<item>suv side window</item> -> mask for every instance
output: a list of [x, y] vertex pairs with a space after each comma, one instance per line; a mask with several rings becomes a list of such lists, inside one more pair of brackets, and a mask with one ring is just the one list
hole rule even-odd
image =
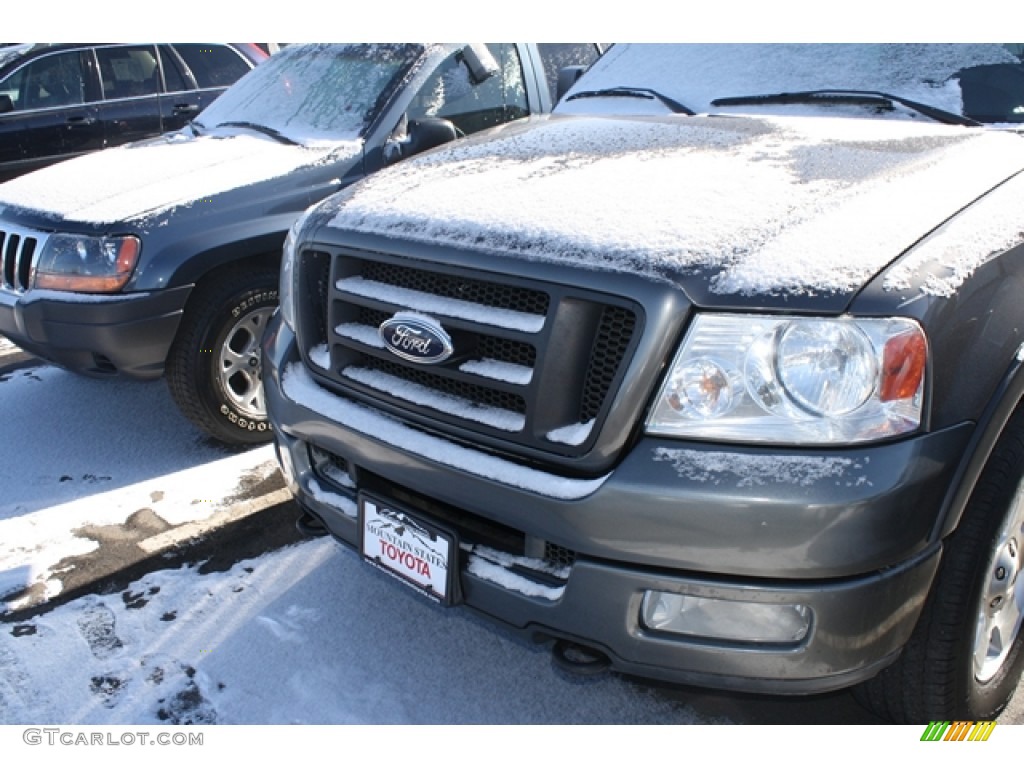
[[473, 83], [468, 68], [458, 52], [448, 57], [430, 77], [414, 98], [408, 112], [409, 118], [438, 117], [448, 119], [466, 134], [472, 133], [529, 114], [521, 61], [515, 44], [488, 44], [488, 48], [499, 65], [498, 73], [481, 83]]
[[158, 46], [158, 48], [163, 70], [165, 89], [165, 93], [176, 93], [192, 89], [191, 88], [182, 69], [183, 66], [178, 57], [169, 45], [163, 44]]
[[0, 85], [0, 91], [9, 94], [14, 111], [71, 106], [84, 103], [85, 82], [80, 53], [76, 50], [43, 56], [28, 63], [11, 74]]
[[104, 95], [106, 99], [119, 99], [158, 94], [159, 88], [159, 67], [157, 61], [155, 48], [151, 46], [125, 46], [121, 47], [101, 48], [96, 49]]
[[589, 66], [600, 57], [600, 53], [594, 43], [538, 43], [537, 47], [541, 58], [552, 101], [557, 98], [557, 91], [558, 73], [562, 68], [577, 65]]
[[205, 44], [175, 44], [174, 46], [193, 74], [199, 88], [217, 88], [229, 86], [250, 69], [239, 54], [228, 46]]

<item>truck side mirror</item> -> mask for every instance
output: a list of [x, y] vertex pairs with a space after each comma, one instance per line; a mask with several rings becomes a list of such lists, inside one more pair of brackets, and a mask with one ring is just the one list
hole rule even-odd
[[7, 94], [0, 94], [0, 114], [9, 112], [13, 111], [13, 103], [11, 97]]

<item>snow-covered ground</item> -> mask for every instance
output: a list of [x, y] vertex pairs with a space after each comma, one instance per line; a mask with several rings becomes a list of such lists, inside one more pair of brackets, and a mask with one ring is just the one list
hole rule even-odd
[[4, 337], [0, 335], [0, 357], [1, 357], [16, 350], [18, 348]]
[[[401, 588], [331, 540], [319, 538], [237, 564], [230, 571], [202, 574], [198, 566], [152, 572], [120, 593], [87, 595], [32, 618], [0, 624], [0, 724], [125, 724], [452, 723], [695, 723], [721, 720], [611, 675], [582, 686], [554, 671], [547, 651], [523, 642], [464, 611], [442, 609]], [[98, 546], [89, 531], [125, 525], [142, 510], [171, 527], [208, 520], [229, 507], [244, 477], [276, 471], [269, 446], [234, 454], [206, 442], [177, 413], [163, 385], [89, 380], [45, 365], [0, 375], [0, 489], [0, 587], [0, 608], [9, 611], [61, 594], [64, 558], [84, 555]], [[26, 598], [11, 599], [12, 592], [35, 585]]]
[[[166, 387], [162, 382], [144, 384], [86, 379], [52, 367], [18, 369], [0, 377], [0, 410], [3, 436], [0, 447], [0, 609], [15, 610], [43, 596], [56, 596], [63, 587], [57, 569], [67, 566], [63, 559], [88, 554], [100, 545], [83, 530], [89, 527], [122, 525], [131, 518], [156, 520], [153, 535], [184, 524], [219, 520], [227, 514], [227, 499], [239, 494], [242, 484], [277, 472], [271, 447], [234, 455], [199, 436], [171, 405]], [[30, 599], [10, 595], [27, 589]]]
[[657, 723], [702, 722], [689, 708], [658, 699], [612, 677], [581, 689], [555, 676], [546, 653], [518, 643], [461, 612], [445, 612], [364, 568], [358, 560], [328, 540], [317, 540], [238, 565], [229, 572], [199, 576], [194, 568], [152, 573], [121, 594], [86, 597], [11, 629], [0, 637], [0, 667], [6, 678], [0, 703], [7, 723], [148, 724], [226, 724]]

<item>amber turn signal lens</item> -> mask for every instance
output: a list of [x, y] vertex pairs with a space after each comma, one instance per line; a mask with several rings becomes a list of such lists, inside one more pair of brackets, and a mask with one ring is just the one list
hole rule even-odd
[[886, 342], [883, 355], [882, 378], [879, 396], [882, 402], [910, 399], [918, 392], [924, 377], [927, 359], [927, 346], [923, 333], [916, 330], [893, 337]]

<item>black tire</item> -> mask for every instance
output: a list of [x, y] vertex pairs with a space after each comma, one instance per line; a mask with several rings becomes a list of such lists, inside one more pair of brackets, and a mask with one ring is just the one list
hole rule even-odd
[[278, 303], [278, 271], [268, 267], [255, 267], [249, 270], [232, 269], [215, 274], [196, 287], [190, 299], [167, 361], [166, 376], [173, 399], [187, 418], [209, 436], [228, 445], [249, 445], [270, 441], [271, 433], [263, 398], [260, 342], [264, 329]]
[[860, 703], [884, 718], [903, 723], [925, 724], [932, 721], [993, 720], [1007, 706], [1024, 669], [1024, 634], [1020, 623], [1024, 610], [1024, 444], [1024, 409], [1018, 407], [989, 459], [956, 531], [947, 540], [939, 572], [912, 638], [896, 663], [854, 690]]

